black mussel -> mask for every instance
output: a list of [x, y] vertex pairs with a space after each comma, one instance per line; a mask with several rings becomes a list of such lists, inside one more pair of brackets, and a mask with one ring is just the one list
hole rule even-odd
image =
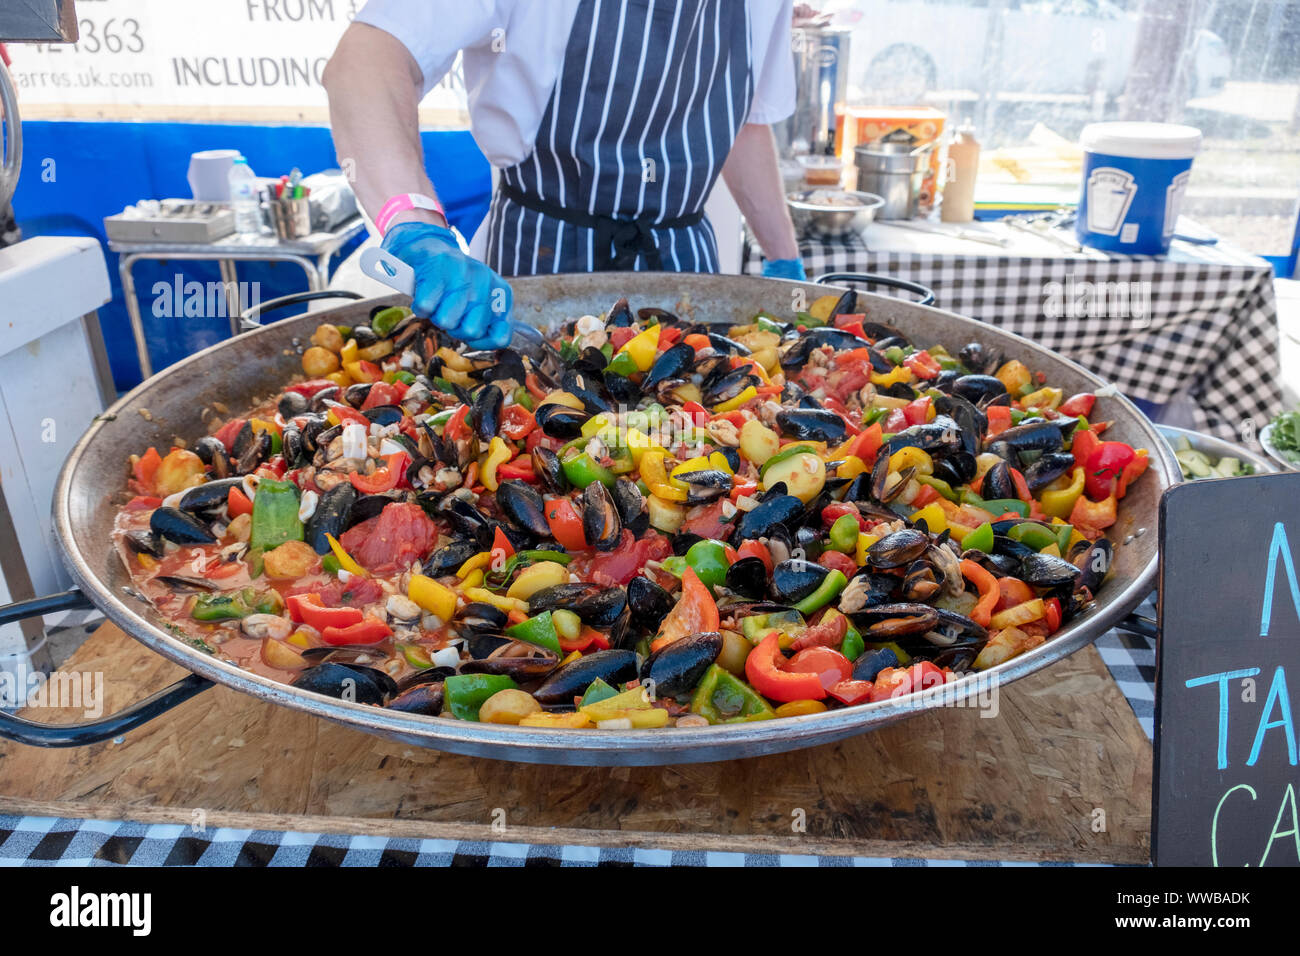
[[685, 636], [661, 648], [645, 660], [640, 672], [641, 682], [650, 684], [655, 697], [675, 697], [686, 693], [693, 689], [709, 666], [716, 660], [723, 647], [723, 636], [717, 632], [703, 632]]
[[344, 481], [320, 494], [316, 507], [304, 528], [304, 539], [317, 554], [328, 554], [331, 549], [326, 535], [333, 535], [337, 540], [351, 524], [351, 512], [358, 494], [349, 481]]
[[609, 551], [617, 546], [622, 537], [622, 526], [617, 507], [607, 487], [601, 481], [593, 481], [583, 492], [580, 505], [584, 534], [589, 545], [601, 551]]
[[180, 545], [207, 544], [217, 540], [207, 525], [195, 517], [176, 508], [164, 506], [155, 509], [150, 516], [150, 530], [154, 535]]
[[268, 431], [254, 432], [250, 423], [246, 423], [237, 436], [232, 448], [234, 471], [238, 474], [249, 474], [271, 457], [272, 439]]
[[626, 297], [622, 297], [612, 305], [606, 316], [605, 323], [607, 327], [630, 327], [635, 320]]
[[941, 581], [937, 580], [933, 568], [925, 559], [918, 559], [907, 566], [899, 594], [905, 601], [912, 602], [926, 603], [938, 594], [942, 586]]
[[369, 495], [360, 495], [355, 498], [348, 512], [345, 529], [366, 520], [376, 517], [391, 503], [405, 501], [405, 495], [402, 491], [395, 490], [387, 492]]
[[871, 496], [882, 504], [889, 504], [903, 493], [916, 471], [916, 466], [910, 466], [892, 475], [896, 479], [892, 484], [888, 483], [891, 476], [889, 471], [890, 455], [882, 453], [878, 457], [870, 476], [871, 484]]
[[[555, 655], [531, 646], [512, 641], [508, 647], [503, 647], [495, 656], [463, 662], [459, 667], [459, 671], [464, 674], [483, 673], [509, 676], [521, 684], [544, 679], [558, 666], [559, 660]], [[510, 650], [523, 650], [526, 654], [505, 653]]]
[[554, 451], [539, 445], [531, 453], [534, 472], [541, 480], [545, 488], [554, 494], [561, 495], [565, 494], [569, 488], [569, 484], [558, 456]]
[[872, 477], [870, 473], [862, 473], [853, 478], [846, 487], [844, 495], [842, 500], [848, 502], [861, 502], [869, 500], [872, 496]]
[[959, 451], [942, 458], [936, 458], [934, 464], [933, 477], [946, 482], [954, 489], [973, 480], [976, 476], [978, 468], [975, 456], [963, 451]]
[[933, 455], [952, 453], [964, 449], [962, 429], [953, 419], [945, 415], [937, 415], [934, 419], [924, 424], [911, 426], [895, 435], [886, 443], [884, 454], [890, 455], [905, 447], [916, 447]]
[[770, 535], [779, 526], [792, 524], [801, 518], [804, 513], [804, 503], [798, 498], [782, 492], [764, 500], [748, 512], [744, 512], [737, 523], [733, 540], [736, 544]]
[[241, 485], [242, 479], [234, 477], [209, 481], [192, 487], [182, 494], [176, 506], [181, 510], [193, 514], [212, 516], [226, 506], [230, 488]]
[[776, 564], [773, 571], [771, 589], [773, 599], [784, 604], [794, 604], [811, 594], [819, 587], [829, 572], [828, 568], [810, 561], [801, 559], [790, 559]]
[[923, 634], [940, 623], [939, 609], [925, 604], [911, 602], [905, 603], [881, 604], [858, 611], [850, 615], [866, 641], [875, 643], [891, 641], [903, 637]]
[[327, 412], [329, 403], [338, 403], [342, 401], [343, 395], [343, 389], [337, 385], [330, 385], [314, 393], [309, 401], [309, 407], [312, 412], [319, 413]]
[[[806, 557], [810, 560], [816, 561], [825, 551], [825, 529], [815, 526], [810, 526], [805, 524], [798, 527], [795, 532], [794, 539], [794, 544], [797, 548], [802, 549]], [[817, 515], [831, 501], [828, 497], [825, 501], [817, 500], [809, 512]]]
[[482, 368], [470, 373], [475, 378], [484, 383], [506, 380], [512, 380], [520, 384], [524, 383], [527, 373], [522, 358], [519, 353], [509, 349], [501, 349], [490, 353], [491, 357], [487, 364]]
[[301, 430], [293, 424], [287, 424], [282, 431], [282, 451], [287, 467], [291, 469], [302, 466], [310, 459], [312, 452], [307, 446]]
[[622, 526], [638, 537], [646, 532], [649, 526], [649, 517], [645, 499], [636, 483], [625, 477], [621, 477], [616, 481], [612, 494]]
[[1000, 460], [986, 471], [981, 487], [981, 496], [986, 500], [1018, 499], [1019, 495], [1015, 482], [1010, 472], [1010, 467], [1005, 460]]
[[826, 346], [839, 350], [849, 350], [864, 346], [863, 341], [852, 332], [827, 326], [814, 328], [798, 336], [791, 345], [784, 349], [780, 357], [780, 364], [785, 368], [797, 368], [805, 364], [812, 350]]
[[681, 321], [677, 315], [667, 310], [657, 307], [644, 307], [637, 310], [637, 317], [644, 322], [654, 321], [665, 326], [681, 325]]
[[485, 536], [491, 541], [491, 532], [495, 524], [473, 504], [458, 494], [448, 494], [437, 506], [437, 514], [448, 520], [456, 530], [464, 534], [470, 535], [482, 540], [484, 531], [489, 533]]
[[698, 542], [704, 540], [703, 536], [693, 532], [683, 531], [670, 536], [670, 542], [675, 556], [684, 556], [691, 547]]
[[320, 435], [331, 429], [326, 415], [317, 413], [297, 419], [301, 424], [302, 437], [305, 453], [309, 455], [314, 454], [318, 448]]
[[1053, 452], [1061, 449], [1063, 442], [1063, 431], [1056, 421], [1037, 420], [1023, 422], [998, 434], [995, 440], [989, 444], [988, 451], [1011, 462], [1014, 455], [1017, 464], [1020, 453], [1033, 451], [1038, 452]]
[[989, 373], [999, 362], [997, 355], [986, 350], [982, 344], [977, 342], [971, 342], [959, 349], [958, 358], [961, 362], [970, 372], [978, 374]]
[[537, 423], [544, 433], [550, 437], [569, 441], [580, 436], [582, 425], [591, 417], [588, 413], [576, 410], [554, 402], [541, 405], [535, 413]]
[[762, 384], [757, 376], [748, 371], [748, 366], [742, 366], [719, 376], [707, 384], [703, 391], [703, 404], [710, 407], [737, 398], [748, 388]]
[[378, 405], [362, 411], [363, 415], [371, 422], [384, 427], [399, 424], [402, 420], [405, 414], [404, 410], [398, 405]]
[[592, 583], [571, 583], [557, 585], [539, 590], [529, 598], [529, 613], [533, 615], [550, 610], [568, 610], [574, 612], [588, 625], [598, 628], [607, 628], [615, 622], [627, 604], [627, 592], [621, 587], [606, 588]]
[[716, 350], [724, 354], [746, 356], [752, 354], [750, 349], [743, 344], [731, 338], [715, 332], [707, 332], [706, 335], [711, 346]]
[[631, 580], [626, 589], [628, 609], [637, 627], [651, 633], [655, 632], [663, 620], [676, 604], [675, 599], [667, 590], [648, 578], [639, 575]]
[[134, 555], [144, 554], [156, 558], [161, 558], [164, 554], [163, 546], [157, 535], [151, 532], [143, 530], [134, 530], [123, 533], [123, 541]]
[[931, 545], [930, 535], [914, 529], [905, 528], [891, 533], [872, 544], [867, 550], [867, 562], [872, 567], [880, 569], [888, 569], [904, 567], [922, 556]]
[[887, 668], [897, 667], [900, 663], [897, 653], [890, 647], [885, 647], [875, 650], [868, 650], [863, 653], [853, 662], [852, 679], [859, 680], [874, 681], [881, 671]]
[[573, 698], [581, 696], [594, 681], [599, 679], [612, 686], [617, 686], [636, 678], [637, 655], [631, 650], [608, 649], [585, 655], [552, 673], [533, 693], [534, 698], [543, 704], [573, 704]]
[[896, 599], [900, 579], [891, 574], [874, 573], [864, 568], [852, 577], [840, 597], [839, 606], [842, 612], [847, 614], [883, 604], [893, 603]]
[[360, 409], [366, 401], [373, 386], [373, 383], [365, 382], [359, 382], [348, 386], [344, 391], [343, 396], [344, 401], [356, 409]]
[[994, 534], [994, 553], [1007, 556], [1019, 561], [1029, 556], [1037, 553], [1033, 548], [1004, 534]]
[[458, 626], [466, 627], [476, 632], [499, 632], [508, 626], [509, 620], [508, 616], [505, 612], [491, 604], [476, 601], [468, 604], [460, 610], [455, 619]]
[[1041, 587], [1052, 587], [1060, 585], [1073, 585], [1081, 574], [1080, 569], [1064, 559], [1051, 555], [1036, 552], [1022, 556], [1020, 564], [1020, 577], [1029, 584]]
[[723, 470], [710, 468], [680, 473], [674, 477], [688, 485], [687, 504], [692, 505], [713, 501], [729, 493], [733, 485], [733, 475]]
[[736, 561], [728, 568], [725, 579], [726, 588], [736, 594], [752, 600], [761, 600], [767, 592], [768, 578], [766, 566], [760, 558], [750, 556]]
[[233, 472], [233, 467], [230, 456], [222, 442], [211, 436], [205, 436], [196, 442], [194, 450], [206, 466], [210, 468], [214, 477], [223, 478], [230, 476]]
[[776, 424], [783, 435], [799, 440], [820, 441], [830, 443], [842, 442], [847, 433], [847, 424], [836, 412], [825, 409], [797, 408], [799, 409], [784, 409], [776, 415]]
[[443, 547], [434, 551], [424, 563], [423, 573], [433, 579], [455, 573], [467, 560], [481, 552], [475, 540], [455, 540]]
[[488, 443], [498, 432], [504, 400], [501, 388], [492, 382], [481, 387], [476, 394], [471, 409], [471, 415], [477, 435], [482, 443]]
[[285, 391], [277, 401], [277, 409], [282, 418], [287, 421], [298, 415], [306, 413], [309, 409], [309, 403], [306, 397], [301, 393], [292, 391]]
[[1013, 576], [1019, 571], [1019, 558], [1009, 555], [993, 553], [988, 553], [974, 549], [963, 552], [962, 557], [974, 561], [997, 577]]
[[351, 336], [356, 342], [359, 348], [369, 348], [377, 344], [381, 338], [379, 335], [371, 326], [363, 324], [357, 324], [351, 331]]
[[383, 705], [395, 688], [392, 679], [382, 672], [370, 667], [337, 663], [330, 661], [303, 670], [292, 681], [293, 686], [300, 689], [347, 701], [371, 705]]
[[695, 360], [695, 351], [693, 347], [684, 343], [678, 343], [663, 352], [653, 363], [641, 383], [642, 390], [647, 393], [662, 382], [681, 378], [689, 372]]
[[408, 713], [436, 716], [441, 712], [444, 698], [444, 686], [442, 681], [418, 684], [401, 692], [386, 705], [387, 709]]
[[726, 460], [733, 473], [741, 471], [741, 461], [739, 453], [736, 448], [728, 446], [723, 446], [716, 449]]
[[611, 407], [610, 402], [602, 393], [601, 381], [595, 376], [571, 367], [565, 371], [562, 377], [562, 386], [563, 390], [579, 399], [588, 413], [593, 414], [610, 411]]
[[156, 575], [153, 580], [164, 584], [175, 591], [182, 593], [208, 593], [217, 589], [213, 581], [205, 578], [174, 574], [172, 575]]
[[957, 395], [978, 406], [986, 400], [998, 396], [1007, 394], [1006, 386], [998, 379], [991, 375], [977, 373], [959, 377], [952, 384], [952, 394]]
[[839, 315], [858, 314], [857, 301], [857, 291], [850, 289], [844, 292], [832, 307], [826, 320], [829, 325], [834, 325], [833, 319]]
[[946, 647], [958, 644], [982, 644], [988, 640], [988, 633], [985, 628], [966, 616], [943, 608], [935, 608], [939, 621], [924, 635], [926, 640], [935, 645]]
[[1030, 491], [1039, 491], [1061, 476], [1071, 472], [1074, 466], [1074, 458], [1072, 454], [1061, 452], [1050, 452], [1042, 455], [1024, 469], [1023, 474]]
[[951, 394], [944, 394], [934, 398], [934, 406], [937, 413], [953, 420], [961, 433], [963, 451], [972, 456], [978, 454], [982, 437], [987, 430], [987, 416], [969, 401], [959, 395]]
[[641, 398], [640, 388], [630, 379], [622, 375], [607, 371], [605, 375], [605, 387], [616, 404], [634, 406]]
[[496, 502], [503, 515], [517, 526], [539, 537], [548, 537], [551, 533], [545, 514], [545, 503], [540, 493], [523, 481], [508, 479], [500, 482], [496, 494]]
[[511, 639], [496, 633], [472, 631], [468, 637], [466, 646], [472, 659], [485, 659], [504, 646], [514, 643]]
[[1114, 558], [1113, 547], [1108, 539], [1101, 538], [1090, 545], [1076, 565], [1080, 571], [1077, 585], [1087, 588], [1092, 594], [1097, 592], [1110, 569]]

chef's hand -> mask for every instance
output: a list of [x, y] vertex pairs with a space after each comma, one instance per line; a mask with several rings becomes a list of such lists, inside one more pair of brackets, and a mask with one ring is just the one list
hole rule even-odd
[[435, 325], [476, 349], [504, 348], [511, 339], [511, 328], [508, 322], [512, 301], [511, 287], [486, 264], [462, 252], [453, 233], [448, 229], [424, 222], [405, 222], [392, 227], [383, 239], [382, 247], [412, 267], [416, 275], [411, 307], [417, 315], [430, 318]]
[[781, 259], [777, 260], [763, 260], [762, 273], [763, 277], [806, 281], [806, 275], [802, 259]]

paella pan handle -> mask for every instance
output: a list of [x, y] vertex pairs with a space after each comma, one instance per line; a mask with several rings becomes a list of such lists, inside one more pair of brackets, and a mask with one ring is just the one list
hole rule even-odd
[[276, 298], [263, 303], [258, 303], [240, 314], [240, 326], [243, 331], [249, 331], [261, 327], [261, 314], [268, 312], [315, 300], [330, 298], [341, 298], [357, 300], [365, 297], [355, 291], [341, 290], [322, 290], [296, 293]]
[[1116, 629], [1133, 633], [1152, 640], [1158, 639], [1158, 625], [1156, 621], [1148, 617], [1134, 613], [1130, 613], [1115, 625]]
[[818, 276], [813, 281], [818, 284], [832, 284], [844, 282], [858, 282], [869, 285], [879, 285], [910, 292], [919, 296], [918, 305], [927, 306], [933, 305], [936, 300], [934, 292], [928, 287], [920, 283], [890, 276], [866, 273], [836, 272]]
[[[34, 721], [0, 710], [0, 738], [31, 746], [46, 747], [70, 747], [83, 746], [118, 737], [188, 700], [214, 684], [209, 679], [191, 673], [181, 680], [138, 703], [107, 717], [95, 721], [67, 724], [52, 724]], [[82, 609], [94, 606], [80, 591], [74, 590], [0, 607], [0, 625], [58, 610]]]

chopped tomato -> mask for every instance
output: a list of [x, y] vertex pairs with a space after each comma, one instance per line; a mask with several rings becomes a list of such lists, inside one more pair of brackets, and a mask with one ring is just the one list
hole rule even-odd
[[371, 423], [369, 419], [357, 409], [341, 404], [329, 405], [329, 410], [341, 425], [356, 424], [361, 425], [368, 430]]
[[545, 511], [547, 522], [557, 541], [567, 550], [572, 552], [585, 550], [588, 546], [586, 541], [582, 520], [568, 498], [557, 498], [545, 503]]
[[922, 484], [918, 492], [913, 499], [911, 503], [913, 507], [920, 508], [937, 500], [942, 496], [932, 486], [928, 485]]
[[321, 603], [321, 597], [318, 591], [306, 594], [292, 595], [285, 599], [291, 618], [296, 622], [305, 623], [319, 631], [323, 631], [326, 627], [343, 628], [359, 623], [364, 619], [360, 609], [345, 606], [327, 607]]
[[770, 551], [766, 545], [756, 540], [745, 540], [737, 550], [737, 561], [746, 557], [757, 557], [763, 562], [769, 575], [773, 572], [774, 564]]
[[896, 435], [912, 423], [907, 420], [907, 414], [900, 408], [891, 408], [885, 418], [883, 429], [893, 435]]
[[1053, 633], [1060, 628], [1062, 621], [1062, 612], [1061, 603], [1058, 598], [1053, 597], [1044, 601], [1045, 611], [1045, 619], [1049, 633]]
[[1073, 455], [1075, 460], [1075, 467], [1081, 467], [1086, 468], [1093, 451], [1101, 444], [1095, 427], [1087, 429], [1074, 431], [1070, 451]]
[[503, 563], [515, 554], [515, 550], [502, 529], [498, 526], [495, 530], [493, 545], [490, 551], [494, 565], [499, 561]]
[[702, 405], [697, 402], [691, 401], [683, 403], [682, 408], [691, 418], [694, 424], [698, 427], [704, 427], [712, 416]]
[[874, 686], [873, 681], [848, 679], [839, 682], [828, 689], [828, 694], [847, 706], [852, 706], [866, 702], [870, 700]]
[[522, 405], [514, 404], [505, 408], [502, 414], [500, 432], [507, 439], [515, 441], [525, 438], [537, 426], [533, 413]]
[[999, 611], [1033, 600], [1036, 595], [1027, 583], [1017, 578], [1005, 577], [996, 580], [1000, 595], [994, 610]]
[[699, 535], [704, 538], [719, 539], [726, 536], [731, 526], [730, 521], [723, 518], [723, 499], [711, 503], [691, 508], [682, 526], [683, 531]]
[[876, 702], [902, 696], [946, 683], [945, 673], [930, 661], [922, 661], [905, 668], [886, 668], [877, 675], [871, 695], [871, 701]]
[[571, 570], [594, 581], [607, 585], [625, 585], [637, 575], [647, 560], [660, 561], [672, 554], [671, 546], [666, 537], [656, 533], [649, 533], [638, 539], [625, 528], [618, 544], [612, 551], [596, 553], [585, 562], [581, 557], [570, 565]]
[[247, 420], [240, 418], [236, 418], [229, 421], [219, 429], [213, 436], [225, 446], [227, 452], [231, 452], [236, 437], [243, 427]]
[[855, 456], [862, 460], [864, 464], [870, 468], [874, 463], [880, 447], [883, 442], [883, 430], [880, 423], [876, 422], [864, 430], [855, 437], [846, 452], [846, 456]]
[[837, 551], [828, 549], [817, 559], [817, 563], [832, 570], [840, 570], [846, 577], [850, 578], [857, 572], [858, 567], [854, 560], [847, 554]]
[[497, 466], [497, 475], [499, 480], [510, 479], [521, 480], [528, 483], [538, 483], [539, 479], [535, 472], [531, 457], [520, 456], [510, 461]]
[[925, 424], [928, 420], [930, 408], [933, 400], [930, 396], [925, 395], [909, 403], [902, 409], [907, 425], [912, 426]]
[[1033, 498], [1028, 487], [1027, 482], [1020, 470], [1013, 468], [1008, 468], [1009, 472], [1012, 479], [1017, 490], [1017, 494], [1019, 499], [1026, 502], [1032, 502]]
[[786, 662], [785, 669], [791, 672], [817, 674], [823, 689], [827, 691], [833, 686], [852, 677], [852, 664], [845, 656], [832, 648], [821, 646], [814, 646], [798, 651]]
[[370, 475], [361, 475], [354, 472], [349, 475], [349, 480], [356, 489], [363, 494], [379, 494], [394, 489], [404, 477], [409, 458], [406, 452], [397, 452], [387, 456], [385, 465], [378, 468]]
[[988, 423], [987, 437], [991, 438], [1001, 433], [1011, 427], [1011, 407], [1004, 405], [990, 405], [985, 410]]
[[372, 385], [362, 406], [362, 411], [385, 405], [398, 405], [404, 396], [407, 388], [403, 383], [388, 383], [380, 381]]
[[1115, 441], [1103, 441], [1088, 456], [1085, 474], [1085, 494], [1095, 501], [1099, 501], [1111, 495], [1116, 495], [1120, 481], [1126, 468], [1135, 460], [1136, 454], [1133, 448], [1126, 443]]
[[916, 377], [927, 380], [936, 378], [942, 370], [938, 361], [929, 355], [928, 351], [922, 350], [905, 358], [903, 363], [905, 367], [912, 371]]
[[720, 615], [715, 601], [707, 586], [702, 582], [694, 570], [688, 567], [682, 577], [682, 591], [675, 605], [665, 618], [660, 627], [659, 636], [651, 644], [652, 652], [691, 634], [717, 631], [720, 623]]
[[150, 447], [146, 453], [139, 458], [133, 469], [133, 474], [142, 491], [153, 491], [154, 477], [163, 460], [155, 447]]
[[452, 441], [468, 434], [469, 429], [464, 423], [469, 411], [469, 405], [462, 404], [453, 413], [444, 427], [443, 437], [447, 440]]
[[1137, 449], [1133, 460], [1124, 468], [1116, 489], [1116, 498], [1123, 498], [1130, 484], [1145, 472], [1149, 463], [1149, 457], [1146, 449]]
[[288, 392], [293, 392], [309, 399], [321, 391], [327, 388], [333, 387], [336, 383], [328, 379], [320, 378], [322, 379], [314, 379], [303, 382], [290, 385], [284, 389]]
[[658, 342], [658, 351], [662, 352], [676, 343], [682, 337], [683, 331], [681, 328], [674, 326], [665, 326], [661, 330]]
[[128, 510], [152, 510], [161, 506], [163, 498], [155, 496], [139, 495], [132, 498], [124, 507]]
[[636, 335], [636, 330], [630, 327], [616, 327], [609, 330], [609, 341], [613, 348], [614, 352], [618, 352], [622, 347]]
[[391, 573], [424, 557], [431, 551], [438, 539], [438, 528], [418, 505], [408, 502], [394, 502], [385, 506], [378, 516], [366, 520], [352, 527], [341, 536], [340, 541], [343, 547], [362, 567], [377, 574]]

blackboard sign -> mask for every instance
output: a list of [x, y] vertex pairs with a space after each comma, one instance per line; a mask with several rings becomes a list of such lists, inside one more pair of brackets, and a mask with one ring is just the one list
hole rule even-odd
[[1153, 851], [1157, 865], [1240, 866], [1300, 866], [1300, 771], [1297, 767], [1296, 709], [1300, 700], [1300, 618], [1300, 473], [1184, 483], [1165, 493], [1160, 506], [1160, 636], [1157, 659]]

